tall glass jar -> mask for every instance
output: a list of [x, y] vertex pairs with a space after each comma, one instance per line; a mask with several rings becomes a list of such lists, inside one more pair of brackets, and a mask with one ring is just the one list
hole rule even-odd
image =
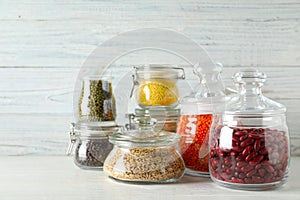
[[[209, 73], [203, 74], [197, 73], [201, 80], [198, 91], [182, 99], [180, 103], [181, 115], [178, 122], [177, 132], [181, 137], [178, 145], [179, 151], [182, 156], [186, 166], [185, 173], [190, 175], [197, 176], [209, 177], [209, 135], [212, 122], [213, 119], [214, 107], [221, 104], [225, 101], [224, 87], [220, 75], [222, 68], [218, 68]], [[207, 84], [210, 84], [210, 89], [207, 88]]]
[[82, 123], [74, 124], [73, 122], [71, 129], [70, 135], [71, 141], [69, 149], [67, 153], [69, 156], [72, 152], [74, 155], [74, 163], [79, 167], [83, 169], [102, 169], [104, 161], [113, 148], [113, 145], [109, 141], [108, 136], [121, 130], [121, 127], [117, 126], [112, 126], [108, 123], [107, 126], [91, 126], [88, 124]]
[[137, 102], [140, 107], [144, 108], [156, 106], [167, 107], [175, 107], [178, 103], [179, 93], [177, 85], [177, 79], [185, 79], [185, 74], [183, 68], [179, 68], [168, 66], [152, 65], [148, 65], [150, 66], [135, 67], [135, 74], [133, 75], [134, 81], [134, 86], [136, 87], [135, 91], [135, 97]]
[[90, 75], [92, 76], [87, 76], [83, 78], [81, 92], [78, 103], [78, 114], [79, 122], [85, 122], [94, 123], [98, 122], [107, 121], [114, 121], [116, 117], [116, 108], [114, 95], [112, 89], [111, 76], [94, 75]]
[[282, 105], [265, 97], [262, 93], [261, 89], [266, 79], [265, 74], [254, 69], [250, 68], [235, 74], [233, 78], [239, 93], [227, 103], [225, 105], [224, 109], [219, 110], [216, 116], [210, 140], [210, 173], [213, 181], [223, 186], [236, 189], [253, 190], [263, 190], [272, 189], [284, 184], [287, 180], [289, 169], [290, 151], [290, 147], [288, 128], [286, 122], [286, 108]]
[[179, 138], [174, 133], [162, 131], [158, 132], [153, 131], [152, 126], [146, 125], [135, 130], [130, 130], [120, 133], [113, 134], [109, 137], [109, 141], [115, 146], [105, 161], [103, 170], [108, 173], [109, 176], [118, 180], [133, 182], [156, 183], [176, 182], [183, 176], [185, 167], [182, 159], [176, 148]]

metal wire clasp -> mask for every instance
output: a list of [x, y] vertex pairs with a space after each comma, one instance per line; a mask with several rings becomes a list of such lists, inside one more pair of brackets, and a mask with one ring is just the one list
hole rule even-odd
[[69, 133], [70, 138], [70, 142], [67, 150], [66, 155], [69, 155], [67, 156], [71, 155], [74, 145], [76, 141], [75, 128], [75, 123], [71, 123], [70, 129], [71, 129]]

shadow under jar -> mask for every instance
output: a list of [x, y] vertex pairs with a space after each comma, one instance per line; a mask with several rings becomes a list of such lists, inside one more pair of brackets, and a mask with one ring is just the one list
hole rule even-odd
[[286, 108], [282, 105], [267, 98], [262, 95], [261, 88], [266, 79], [265, 74], [253, 69], [247, 69], [234, 75], [234, 82], [238, 87], [239, 93], [226, 103], [223, 111], [219, 110], [215, 117], [215, 119], [210, 137], [210, 174], [213, 181], [223, 186], [235, 189], [252, 190], [265, 190], [277, 188], [287, 182], [289, 168], [290, 150], [289, 135], [286, 123]]

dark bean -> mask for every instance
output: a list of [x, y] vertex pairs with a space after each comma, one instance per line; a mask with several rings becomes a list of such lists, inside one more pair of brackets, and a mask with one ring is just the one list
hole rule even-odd
[[240, 146], [243, 148], [247, 146], [252, 144], [254, 140], [251, 138], [249, 138], [245, 140], [240, 143]]
[[247, 155], [251, 153], [251, 151], [253, 148], [253, 147], [249, 145], [250, 146], [248, 146], [242, 151], [242, 155], [246, 157]]
[[259, 168], [258, 173], [261, 177], [264, 177], [265, 173], [265, 170], [264, 169], [260, 169]]
[[250, 166], [251, 165], [255, 165], [262, 161], [264, 157], [262, 156], [264, 155], [260, 155], [254, 158], [252, 159], [254, 160], [249, 161]]
[[[212, 175], [217, 179], [234, 183], [256, 184], [265, 183], [270, 183], [276, 181], [280, 181], [284, 176], [288, 163], [289, 158], [288, 149], [288, 140], [284, 132], [276, 130], [264, 129], [239, 129], [233, 128], [234, 132], [233, 131], [232, 147], [230, 150], [223, 153], [213, 154], [214, 157], [209, 158], [215, 160], [211, 166]], [[211, 147], [215, 152], [220, 143], [216, 142], [217, 146]], [[214, 174], [218, 174], [215, 177]]]
[[250, 171], [245, 175], [249, 178], [252, 177], [255, 173], [256, 175], [256, 170], [255, 169]]
[[256, 155], [255, 151], [254, 153], [253, 151], [252, 153], [248, 155], [245, 159], [246, 162], [248, 162], [252, 160]]
[[235, 131], [237, 132], [234, 132], [234, 135], [238, 136], [242, 136], [246, 135], [246, 132], [239, 131]]
[[253, 148], [254, 146], [254, 151], [257, 152], [260, 150], [260, 140], [255, 140], [254, 144]]

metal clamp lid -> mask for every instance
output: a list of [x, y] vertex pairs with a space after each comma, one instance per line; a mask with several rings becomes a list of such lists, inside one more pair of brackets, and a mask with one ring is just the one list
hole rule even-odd
[[71, 123], [70, 129], [71, 129], [69, 133], [70, 138], [70, 142], [66, 153], [67, 156], [71, 155], [74, 145], [76, 141], [75, 128], [75, 123]]

